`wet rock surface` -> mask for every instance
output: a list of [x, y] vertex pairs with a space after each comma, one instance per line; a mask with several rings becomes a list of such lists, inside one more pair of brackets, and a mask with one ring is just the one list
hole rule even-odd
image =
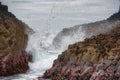
[[22, 73], [26, 72], [29, 68], [28, 63], [30, 57], [25, 50], [27, 44], [28, 38], [28, 33], [27, 35], [26, 30], [28, 26], [24, 23], [16, 18], [11, 12], [8, 12], [8, 7], [6, 5], [2, 5], [0, 1], [0, 76], [7, 76], [15, 74]]
[[116, 28], [111, 29], [111, 32], [109, 33], [104, 34], [100, 34], [96, 36], [92, 36], [91, 38], [88, 38], [81, 42], [78, 42], [72, 45], [69, 45], [68, 49], [64, 51], [61, 55], [58, 56], [58, 59], [55, 60], [53, 65], [52, 68], [51, 68], [45, 72], [43, 78], [53, 80], [120, 80], [120, 24], [116, 24], [115, 27]]

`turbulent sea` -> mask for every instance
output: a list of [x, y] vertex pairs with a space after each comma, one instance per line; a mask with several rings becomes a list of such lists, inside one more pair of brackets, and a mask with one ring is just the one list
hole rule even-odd
[[[29, 35], [29, 39], [27, 49], [28, 53], [32, 54], [33, 58], [33, 62], [31, 62], [29, 63], [30, 69], [26, 74], [21, 74], [8, 77], [5, 77], [1, 79], [0, 80], [30, 80], [34, 79], [39, 76], [42, 76], [43, 73], [52, 66], [53, 60], [55, 60], [60, 53], [68, 47], [66, 47], [68, 44], [72, 44], [76, 42], [76, 41], [80, 41], [84, 40], [84, 34], [82, 31], [80, 32], [81, 36], [79, 36], [79, 38], [76, 38], [71, 40], [72, 36], [67, 39], [65, 39], [65, 42], [67, 42], [67, 45], [65, 45], [63, 44], [62, 48], [57, 49], [52, 45], [54, 37], [56, 36], [58, 32], [59, 32], [64, 28], [71, 27], [75, 25], [92, 22], [102, 20], [107, 18], [114, 13], [118, 11], [119, 5], [119, 0], [0, 0], [2, 3], [8, 5], [9, 9], [9, 11], [16, 15], [16, 17], [24, 22], [29, 25], [29, 27], [33, 29], [34, 33]], [[75, 36], [78, 37], [77, 35]]]

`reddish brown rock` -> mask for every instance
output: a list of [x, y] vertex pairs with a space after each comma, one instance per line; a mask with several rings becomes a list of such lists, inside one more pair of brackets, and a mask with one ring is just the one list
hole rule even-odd
[[52, 68], [51, 68], [45, 72], [43, 78], [47, 79], [56, 80], [119, 80], [120, 78], [120, 34], [119, 30], [120, 28], [120, 24], [115, 24], [116, 27], [111, 30], [111, 33], [106, 34], [102, 34], [95, 36], [92, 37], [88, 39], [86, 39], [82, 42], [78, 42], [72, 45], [69, 45], [68, 49], [65, 51], [60, 55], [59, 56], [57, 60], [55, 60], [53, 65]]
[[0, 76], [7, 76], [20, 73], [25, 73], [26, 71], [26, 69], [27, 71], [29, 67], [28, 64], [28, 58], [29, 58], [27, 53], [23, 51], [19, 52], [21, 51], [17, 52], [13, 52], [12, 54], [9, 54], [5, 56], [0, 58], [1, 62], [0, 60]]
[[30, 57], [25, 50], [27, 43], [28, 39], [28, 35], [26, 31], [26, 29], [28, 29], [27, 25], [21, 21], [16, 18], [12, 13], [8, 12], [8, 7], [4, 5], [3, 6], [0, 2], [0, 76], [7, 76], [20, 73], [24, 73], [29, 69], [28, 62]]

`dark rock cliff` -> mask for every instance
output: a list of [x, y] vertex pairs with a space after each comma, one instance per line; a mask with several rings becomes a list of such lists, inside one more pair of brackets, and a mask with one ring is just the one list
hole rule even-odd
[[26, 31], [27, 28], [28, 30], [28, 26], [24, 23], [16, 18], [11, 12], [8, 12], [8, 7], [6, 5], [2, 5], [0, 1], [0, 76], [7, 76], [15, 74], [22, 73], [26, 72], [29, 68], [28, 64], [29, 58], [29, 56], [25, 50], [27, 43], [28, 39], [28, 35]]
[[111, 21], [120, 20], [120, 8], [119, 6], [119, 11], [111, 16], [111, 17], [107, 19]]

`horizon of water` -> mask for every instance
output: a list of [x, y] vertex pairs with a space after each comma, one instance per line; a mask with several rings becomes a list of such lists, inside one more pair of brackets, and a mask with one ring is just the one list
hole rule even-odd
[[[57, 57], [63, 50], [64, 49], [56, 49], [52, 46], [52, 42], [57, 33], [58, 33], [64, 28], [71, 27], [75, 25], [92, 22], [102, 20], [107, 18], [113, 14], [114, 13], [118, 11], [119, 5], [119, 0], [33, 0], [0, 0], [2, 3], [8, 5], [9, 9], [9, 11], [16, 15], [16, 17], [24, 22], [29, 25], [29, 27], [33, 29], [35, 33], [31, 35], [29, 35], [29, 39], [27, 49], [26, 49], [28, 53], [32, 54], [33, 58], [33, 62], [29, 63], [30, 69], [26, 74], [21, 74], [8, 77], [5, 77], [1, 80], [31, 80], [43, 74], [45, 70], [49, 69], [52, 66], [53, 62]], [[67, 40], [65, 39], [69, 44], [75, 43], [77, 41], [82, 41], [84, 38], [84, 33], [82, 30], [80, 33], [81, 35], [79, 39], [77, 39], [77, 34], [74, 38], [76, 39], [73, 41], [69, 41], [70, 37]], [[66, 46], [65, 50], [67, 48]], [[65, 46], [64, 44], [63, 47]]]

